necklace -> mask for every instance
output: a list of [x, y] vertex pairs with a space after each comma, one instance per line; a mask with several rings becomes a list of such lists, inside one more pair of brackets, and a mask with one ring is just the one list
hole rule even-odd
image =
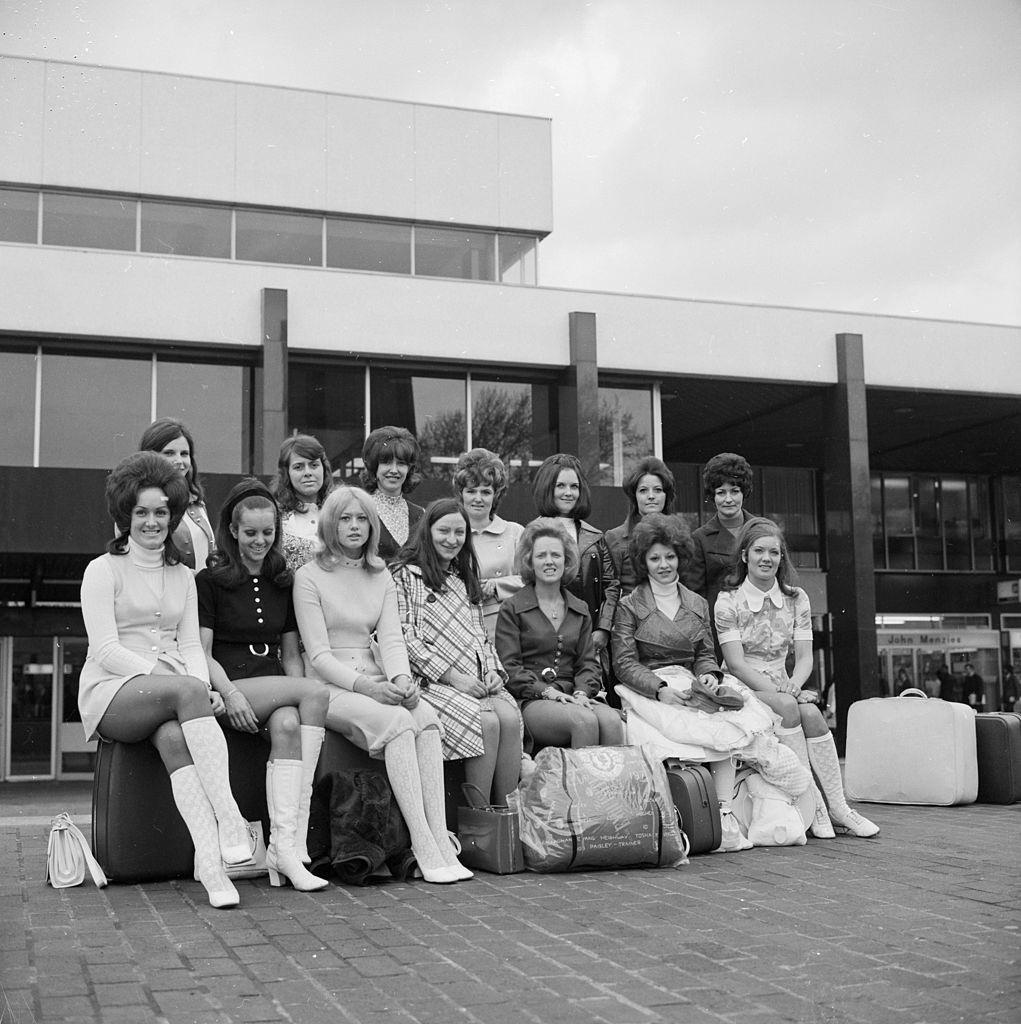
[[550, 603], [539, 602], [540, 610], [554, 623], [558, 622], [563, 610], [563, 600]]

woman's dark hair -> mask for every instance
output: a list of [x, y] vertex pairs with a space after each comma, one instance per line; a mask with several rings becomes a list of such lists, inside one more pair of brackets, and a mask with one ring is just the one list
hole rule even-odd
[[402, 487], [402, 494], [408, 494], [420, 481], [421, 477], [417, 470], [421, 455], [419, 443], [413, 434], [405, 428], [396, 426], [383, 426], [372, 431], [366, 439], [362, 451], [363, 469], [360, 474], [363, 488], [372, 495], [379, 487], [376, 474], [380, 465], [395, 460], [407, 463], [409, 468]]
[[652, 455], [641, 460], [630, 474], [624, 480], [622, 488], [627, 498], [629, 506], [627, 524], [629, 534], [642, 517], [638, 510], [636, 492], [643, 475], [653, 475], [658, 477], [663, 487], [665, 498], [664, 506], [661, 511], [665, 514], [672, 514], [676, 492], [674, 476], [663, 461]]
[[193, 501], [205, 502], [204, 489], [200, 481], [195, 445], [192, 434], [185, 424], [175, 418], [166, 417], [155, 420], [146, 428], [139, 442], [139, 450], [160, 453], [167, 444], [179, 437], [183, 437], [189, 446], [190, 468], [186, 476], [186, 483]]
[[105, 492], [108, 510], [119, 534], [107, 544], [107, 551], [113, 555], [126, 554], [133, 512], [140, 492], [148, 488], [160, 489], [166, 495], [170, 515], [167, 535], [164, 541], [164, 562], [171, 566], [182, 561], [181, 556], [173, 541], [173, 534], [190, 503], [190, 494], [187, 484], [178, 471], [164, 456], [148, 450], [130, 455], [121, 461], [107, 477]]
[[560, 515], [554, 501], [555, 488], [560, 472], [564, 470], [574, 470], [579, 482], [579, 497], [570, 516], [577, 521], [586, 519], [591, 511], [591, 493], [583, 472], [580, 460], [574, 454], [558, 453], [545, 459], [537, 471], [533, 483], [533, 499], [538, 516], [556, 517]]
[[647, 581], [649, 576], [645, 557], [656, 543], [662, 544], [674, 550], [678, 557], [678, 572], [680, 577], [693, 558], [693, 548], [690, 530], [685, 522], [676, 516], [659, 513], [652, 513], [639, 521], [629, 535], [628, 549], [637, 580], [641, 582]]
[[704, 496], [708, 499], [713, 499], [716, 489], [728, 482], [741, 489], [743, 500], [751, 496], [753, 480], [751, 467], [745, 458], [735, 453], [725, 452], [712, 457], [707, 463], [703, 472], [703, 482]]
[[504, 463], [496, 454], [484, 448], [477, 447], [461, 455], [458, 461], [452, 481], [453, 494], [460, 501], [464, 488], [488, 486], [493, 488], [494, 494], [490, 518], [495, 518], [499, 504], [508, 489], [508, 474]]
[[415, 565], [419, 567], [426, 585], [433, 591], [441, 591], [444, 586], [444, 571], [441, 566], [432, 539], [431, 528], [440, 519], [449, 514], [457, 514], [464, 520], [466, 533], [464, 545], [450, 564], [450, 569], [458, 575], [464, 584], [470, 601], [476, 604], [482, 604], [482, 592], [477, 559], [473, 548], [470, 524], [466, 513], [459, 502], [452, 498], [440, 498], [430, 503], [416, 525], [408, 541], [400, 550], [391, 568], [395, 570], [404, 565]]
[[775, 521], [762, 517], [754, 517], [745, 522], [737, 536], [737, 548], [735, 554], [735, 560], [724, 582], [724, 589], [733, 590], [740, 586], [748, 576], [746, 557], [747, 552], [754, 542], [763, 537], [774, 536], [778, 539], [781, 550], [781, 556], [776, 578], [782, 592], [790, 597], [796, 594], [797, 575], [791, 562], [783, 530]]
[[323, 483], [316, 496], [316, 506], [321, 507], [326, 497], [334, 487], [332, 468], [323, 445], [314, 436], [306, 434], [297, 434], [285, 439], [280, 447], [277, 473], [272, 490], [281, 513], [294, 511], [305, 504], [303, 499], [299, 498], [292, 486], [289, 471], [292, 454], [310, 461], [320, 460], [323, 470]]
[[577, 542], [570, 534], [561, 519], [549, 517], [541, 517], [534, 520], [526, 526], [520, 538], [515, 552], [514, 561], [515, 569], [527, 585], [534, 585], [536, 581], [531, 561], [535, 544], [542, 538], [550, 538], [560, 541], [564, 550], [564, 570], [561, 582], [563, 587], [569, 586], [577, 576], [580, 558]]
[[274, 516], [275, 535], [273, 544], [264, 558], [261, 576], [267, 578], [277, 587], [283, 589], [291, 586], [293, 578], [281, 549], [281, 517], [279, 509], [268, 487], [256, 478], [246, 478], [233, 487], [220, 510], [216, 534], [216, 550], [207, 561], [211, 578], [218, 584], [232, 590], [248, 581], [250, 575], [241, 558], [238, 540], [233, 531], [238, 529], [243, 512], [249, 510], [272, 509]]

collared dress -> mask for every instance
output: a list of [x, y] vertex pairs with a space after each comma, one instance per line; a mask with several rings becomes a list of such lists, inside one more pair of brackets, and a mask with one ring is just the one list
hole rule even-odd
[[281, 546], [287, 567], [293, 573], [314, 558], [319, 546], [317, 533], [318, 507], [312, 503], [308, 503], [298, 510], [285, 511], [281, 516]]
[[794, 595], [784, 594], [776, 581], [769, 592], [764, 592], [745, 579], [737, 589], [721, 591], [716, 603], [715, 617], [720, 643], [740, 641], [747, 661], [760, 671], [779, 682], [788, 678], [785, 666], [786, 659], [796, 642], [812, 640], [811, 612], [808, 596], [802, 588], [794, 588]]
[[482, 583], [492, 582], [496, 589], [495, 596], [483, 602], [483, 618], [486, 632], [491, 641], [495, 639], [497, 618], [502, 602], [520, 590], [524, 585], [522, 577], [514, 571], [515, 551], [525, 528], [519, 524], [494, 516], [488, 525], [480, 531], [472, 530], [473, 545], [479, 564], [479, 576]]
[[[500, 609], [496, 631], [496, 649], [508, 676], [506, 688], [522, 705], [541, 699], [544, 690], [552, 686], [569, 695], [579, 690], [594, 698], [601, 689], [600, 667], [591, 642], [592, 628], [587, 606], [577, 597], [566, 590], [560, 591], [566, 602], [563, 622], [556, 629], [541, 610], [534, 587], [526, 584], [522, 589], [504, 602]], [[554, 680], [544, 680], [540, 674], [549, 667], [557, 674]]]
[[443, 588], [437, 592], [428, 587], [418, 566], [412, 564], [398, 566], [393, 572], [397, 590], [397, 603], [411, 669], [422, 690], [423, 697], [436, 711], [444, 728], [443, 756], [446, 761], [481, 756], [484, 752], [481, 711], [498, 699], [517, 709], [517, 704], [504, 687], [484, 699], [474, 698], [439, 679], [449, 668], [481, 679], [492, 670], [505, 679], [506, 674], [484, 628], [481, 607], [470, 602], [464, 582], [451, 570], [445, 574]]

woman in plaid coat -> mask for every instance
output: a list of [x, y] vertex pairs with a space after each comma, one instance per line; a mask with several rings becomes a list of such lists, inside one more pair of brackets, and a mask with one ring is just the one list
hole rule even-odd
[[465, 780], [477, 786], [494, 804], [505, 805], [506, 795], [518, 785], [521, 757], [521, 726], [517, 704], [504, 687], [506, 675], [483, 625], [481, 589], [467, 516], [455, 499], [438, 499], [429, 506], [391, 569], [397, 587], [398, 607], [412, 671], [426, 701], [437, 711], [444, 728], [444, 759], [465, 759]]

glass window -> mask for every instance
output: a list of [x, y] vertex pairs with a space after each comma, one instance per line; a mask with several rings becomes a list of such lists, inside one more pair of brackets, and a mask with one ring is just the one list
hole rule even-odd
[[493, 233], [441, 228], [415, 227], [415, 275], [446, 277], [494, 281], [494, 259], [495, 237]]
[[599, 400], [599, 437], [601, 472], [600, 479], [590, 482], [597, 484], [620, 486], [628, 473], [639, 460], [652, 453], [652, 410], [651, 391], [647, 388], [602, 387], [598, 388]]
[[230, 258], [231, 212], [226, 208], [143, 201], [141, 205], [141, 251], [170, 255], [185, 255], [215, 258]]
[[346, 269], [376, 271], [403, 274], [411, 274], [411, 225], [352, 220], [327, 219], [327, 266]]
[[501, 282], [528, 285], [535, 285], [537, 280], [536, 269], [536, 239], [532, 236], [525, 235], [499, 234], [498, 240]]
[[817, 511], [815, 473], [810, 469], [770, 467], [761, 470], [761, 507], [765, 516], [779, 523], [784, 530], [793, 563], [797, 567], [817, 568], [819, 564], [819, 531], [817, 521]]
[[136, 220], [137, 204], [136, 200], [77, 194], [43, 193], [43, 244], [79, 246], [128, 251], [136, 251]]
[[38, 237], [38, 192], [0, 188], [0, 241], [35, 243]]
[[150, 420], [151, 398], [151, 359], [82, 358], [44, 353], [42, 367], [40, 465], [44, 467], [110, 468], [122, 458], [137, 450], [137, 442]]
[[899, 476], [886, 476], [884, 482], [885, 520], [888, 543], [888, 568], [893, 569], [914, 569], [914, 532], [911, 496], [908, 477]]
[[238, 260], [318, 266], [322, 266], [322, 217], [314, 216], [243, 210], [236, 212], [236, 240], [235, 255]]
[[0, 354], [0, 421], [3, 425], [0, 435], [0, 465], [31, 466], [33, 462], [35, 405], [35, 357], [34, 353], [5, 352]]
[[870, 480], [870, 487], [874, 564], [876, 569], [882, 569], [886, 567], [885, 535], [884, 530], [882, 499], [882, 477], [873, 475]]
[[250, 370], [245, 366], [204, 363], [192, 364], [158, 358], [157, 367], [157, 417], [167, 416], [179, 419], [187, 425], [195, 440], [197, 462], [200, 473], [243, 473], [249, 466], [250, 432], [248, 426], [250, 403]]
[[355, 477], [361, 466], [361, 456], [365, 435], [365, 371], [363, 367], [348, 367], [317, 363], [291, 363], [288, 373], [288, 424], [291, 432], [312, 434], [324, 445], [334, 473], [345, 479]]
[[916, 548], [917, 568], [936, 570], [944, 568], [944, 563], [937, 505], [937, 479], [929, 476], [917, 476], [912, 478], [916, 511]]
[[385, 369], [373, 369], [371, 381], [372, 428], [389, 424], [405, 427], [417, 436], [422, 449], [422, 465], [418, 468], [423, 477], [449, 477], [458, 458], [466, 449], [466, 379], [419, 375]]
[[1013, 572], [1021, 570], [1021, 477], [1014, 476], [1002, 478], [1004, 526], [1004, 536], [1007, 559], [1007, 570]]
[[973, 569], [981, 571], [989, 571], [993, 569], [993, 548], [990, 515], [991, 511], [988, 482], [982, 478], [969, 478], [968, 483], [970, 518], [972, 530], [973, 560]]
[[962, 478], [953, 478], [943, 477], [941, 481], [940, 494], [940, 508], [946, 552], [945, 569], [969, 571], [972, 567], [968, 507], [968, 493], [967, 482]]
[[471, 383], [472, 429], [468, 446], [486, 448], [500, 456], [506, 465], [512, 482], [526, 481], [545, 457], [556, 452], [556, 430], [551, 416], [556, 402], [549, 385], [508, 382], [473, 378]]
[[53, 638], [14, 637], [11, 689], [10, 738], [10, 773], [12, 777], [52, 775], [53, 697]]

